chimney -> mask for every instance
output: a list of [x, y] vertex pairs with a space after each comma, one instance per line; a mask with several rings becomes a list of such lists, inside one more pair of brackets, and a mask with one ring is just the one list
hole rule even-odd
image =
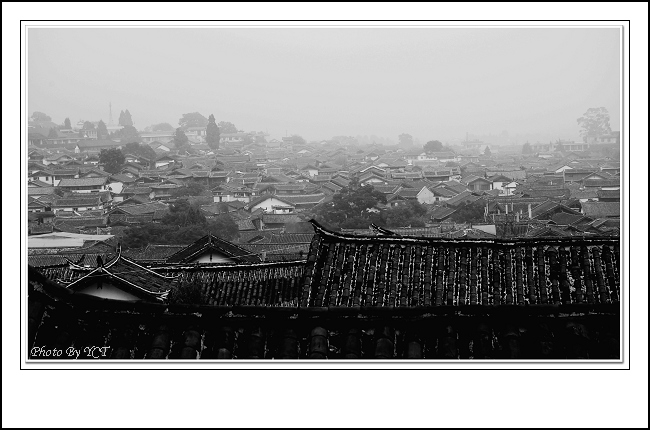
[[531, 206], [532, 206], [529, 202], [528, 207], [528, 213], [529, 219], [532, 219], [532, 211]]

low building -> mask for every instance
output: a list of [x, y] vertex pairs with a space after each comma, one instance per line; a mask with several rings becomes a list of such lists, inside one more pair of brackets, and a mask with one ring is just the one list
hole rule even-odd
[[78, 178], [68, 179], [63, 179], [58, 183], [58, 187], [64, 190], [79, 193], [88, 193], [108, 190], [109, 178], [105, 176], [101, 177]]

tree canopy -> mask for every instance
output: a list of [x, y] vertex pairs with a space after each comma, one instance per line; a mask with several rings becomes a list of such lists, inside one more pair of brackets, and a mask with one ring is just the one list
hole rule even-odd
[[404, 146], [411, 146], [413, 143], [413, 138], [410, 134], [404, 133], [403, 133], [398, 136], [399, 145]]
[[57, 130], [54, 127], [50, 129], [48, 134], [48, 138], [57, 138], [58, 136]]
[[64, 123], [64, 128], [66, 129], [70, 129], [72, 128], [71, 123], [69, 118], [65, 118]]
[[299, 135], [295, 134], [293, 135], [292, 136], [292, 140], [294, 144], [304, 145], [306, 142], [304, 138]]
[[180, 127], [176, 129], [176, 130], [173, 141], [175, 146], [179, 149], [188, 145], [189, 144], [189, 140], [185, 133], [181, 127]]
[[611, 132], [609, 113], [605, 107], [600, 107], [598, 108], [589, 108], [577, 121], [581, 128], [580, 133], [584, 142], [587, 142], [589, 138], [592, 138], [610, 134]]
[[180, 188], [173, 189], [170, 194], [175, 198], [187, 196], [198, 196], [203, 194], [206, 190], [205, 186], [198, 182], [192, 181], [187, 184], [187, 185]]
[[51, 117], [42, 112], [34, 111], [30, 118], [34, 121], [41, 122], [51, 121]]
[[225, 121], [221, 121], [216, 125], [218, 125], [220, 133], [226, 133], [230, 134], [239, 132], [237, 128], [233, 123]]
[[526, 142], [523, 146], [522, 150], [522, 154], [532, 154], [533, 152], [532, 147], [530, 143]]
[[186, 200], [182, 199], [170, 204], [169, 211], [162, 219], [162, 223], [169, 225], [186, 226], [190, 224], [205, 224], [206, 220], [205, 216], [200, 211], [198, 207], [194, 207]]
[[486, 146], [486, 147], [483, 154], [486, 156], [491, 156], [491, 151], [489, 147], [490, 146]]
[[118, 124], [122, 126], [133, 126], [133, 123], [131, 115], [128, 109], [125, 111], [121, 111], [119, 117]]
[[178, 123], [180, 127], [184, 132], [187, 128], [192, 127], [203, 127], [208, 125], [208, 119], [198, 112], [189, 113], [183, 114]]
[[399, 228], [402, 227], [424, 227], [425, 223], [424, 220], [428, 210], [416, 200], [410, 200], [403, 204], [385, 210], [381, 212], [380, 220], [377, 224], [382, 226]]
[[386, 204], [386, 197], [369, 185], [357, 187], [352, 183], [348, 187], [341, 189], [338, 193], [334, 194], [332, 201], [320, 206], [316, 211], [316, 216], [328, 224], [337, 225], [342, 225], [347, 219], [358, 218], [369, 220], [372, 214], [371, 210], [381, 203]]
[[97, 127], [97, 135], [98, 139], [104, 139], [108, 137], [108, 133], [106, 125], [102, 120], [100, 120]]
[[168, 304], [207, 304], [208, 302], [206, 298], [202, 293], [202, 285], [200, 281], [196, 281], [186, 284], [176, 283], [170, 290], [167, 297]]
[[206, 141], [208, 145], [211, 149], [218, 149], [219, 147], [220, 135], [220, 131], [218, 126], [217, 126], [215, 118], [213, 114], [210, 114], [207, 125], [206, 130]]
[[228, 214], [219, 215], [212, 220], [207, 220], [201, 213], [197, 205], [191, 205], [185, 200], [180, 200], [171, 205], [169, 213], [164, 216], [161, 224], [151, 223], [125, 229], [121, 235], [120, 240], [124, 248], [140, 248], [152, 244], [189, 244], [210, 233], [217, 237], [230, 241], [236, 238], [239, 233], [237, 225]]
[[431, 140], [433, 141], [428, 141], [424, 146], [423, 148], [426, 153], [436, 152], [440, 152], [443, 151], [444, 146], [443, 146], [442, 142], [441, 142], [437, 140]]
[[483, 200], [479, 200], [471, 203], [465, 203], [460, 205], [457, 209], [450, 217], [453, 221], [460, 222], [481, 222], [485, 221], [485, 204]]
[[141, 138], [136, 128], [131, 125], [126, 125], [121, 129], [115, 132], [112, 137], [120, 138], [120, 143], [126, 144], [136, 142], [141, 142]]
[[149, 145], [137, 143], [136, 141], [131, 143], [125, 144], [124, 149], [124, 154], [131, 154], [137, 157], [143, 157], [151, 161], [155, 160], [156, 156], [155, 152]]
[[167, 123], [159, 123], [151, 126], [150, 127], [150, 128], [152, 132], [165, 131], [174, 131], [174, 127], [171, 124]]
[[125, 162], [125, 158], [123, 154], [120, 149], [114, 148], [109, 149], [102, 149], [100, 153], [99, 160], [105, 171], [111, 173], [117, 173]]

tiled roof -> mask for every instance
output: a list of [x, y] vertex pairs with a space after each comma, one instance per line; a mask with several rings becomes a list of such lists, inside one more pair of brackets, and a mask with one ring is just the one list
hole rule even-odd
[[[129, 303], [124, 305], [80, 298], [74, 301], [63, 295], [49, 301], [46, 318], [41, 282], [47, 282], [35, 269], [29, 268], [30, 287], [29, 307], [28, 347], [35, 345], [56, 345], [62, 333], [69, 333], [71, 343], [83, 344], [86, 333], [92, 333], [98, 343], [111, 339], [107, 357], [114, 359], [268, 359], [384, 359], [555, 359], [618, 359], [620, 355], [618, 320], [621, 316], [611, 309], [589, 314], [585, 313], [575, 316], [540, 315], [533, 318], [520, 312], [514, 312], [504, 317], [481, 315], [471, 319], [470, 324], [466, 315], [434, 315], [422, 312], [420, 318], [410, 318], [406, 315], [388, 315], [383, 308], [374, 307], [358, 308], [300, 309], [291, 306], [294, 289], [290, 273], [270, 290], [267, 285], [258, 283], [225, 285], [218, 289], [219, 281], [204, 284], [202, 291], [211, 306], [192, 307], [150, 303]], [[235, 303], [261, 303], [257, 305], [235, 305]], [[193, 280], [201, 282], [201, 276], [197, 274]]]
[[445, 201], [447, 205], [454, 207], [467, 203], [472, 203], [483, 198], [480, 196], [478, 196], [467, 190]]
[[241, 220], [236, 220], [235, 223], [237, 224], [239, 231], [243, 231], [256, 230], [256, 228], [251, 219], [243, 219]]
[[598, 199], [620, 199], [620, 190], [598, 190], [596, 191]]
[[586, 220], [590, 221], [592, 220], [586, 217], [581, 214], [571, 214], [562, 212], [554, 215], [551, 219], [554, 222], [559, 225], [571, 225], [581, 221]]
[[246, 250], [235, 244], [222, 239], [211, 234], [209, 234], [187, 246], [169, 257], [167, 263], [182, 263], [190, 261], [195, 257], [200, 255], [208, 250], [213, 250], [226, 255], [236, 261], [243, 262], [251, 262], [260, 261], [259, 257], [252, 255]]
[[620, 202], [581, 202], [582, 210], [586, 216], [596, 219], [596, 218], [611, 217], [620, 217]]
[[98, 278], [105, 277], [113, 282], [116, 282], [129, 286], [131, 291], [137, 295], [147, 299], [162, 300], [164, 293], [168, 292], [177, 280], [176, 277], [164, 275], [153, 271], [129, 259], [118, 253], [112, 261], [104, 262], [104, 264], [89, 272], [66, 287], [71, 290], [78, 290], [90, 284], [95, 283]]
[[317, 231], [309, 254], [301, 306], [357, 306], [410, 307], [415, 306], [518, 305], [594, 303], [610, 303], [619, 301], [618, 255], [620, 242], [614, 239], [492, 240], [467, 240], [394, 237], [363, 237], [339, 234], [328, 231], [312, 221]]
[[168, 206], [166, 204], [159, 202], [152, 202], [135, 205], [121, 205], [116, 208], [131, 215], [152, 214], [159, 210], [167, 210]]
[[124, 256], [136, 261], [147, 261], [164, 262], [172, 255], [187, 247], [184, 245], [159, 245], [151, 244], [142, 249], [135, 249], [125, 250], [122, 252]]
[[457, 195], [458, 193], [450, 189], [445, 188], [443, 187], [439, 187], [435, 188], [431, 187], [430, 190], [435, 196], [451, 198]]
[[96, 195], [92, 196], [81, 195], [77, 197], [56, 198], [52, 205], [54, 207], [77, 207], [98, 206], [101, 204], [100, 197]]
[[120, 194], [124, 195], [133, 194], [146, 194], [146, 195], [150, 194], [152, 190], [150, 187], [134, 186], [125, 186]]
[[283, 200], [295, 205], [304, 204], [317, 204], [323, 201], [326, 195], [323, 194], [313, 194], [309, 195], [288, 195], [280, 196]]
[[75, 187], [96, 186], [100, 186], [104, 185], [108, 182], [106, 177], [100, 177], [98, 178], [77, 178], [63, 179], [59, 182], [58, 186], [63, 188], [68, 187]]
[[266, 224], [275, 224], [294, 223], [302, 221], [302, 220], [298, 215], [292, 214], [262, 214], [262, 221]]
[[91, 217], [79, 216], [77, 217], [67, 217], [62, 219], [58, 217], [54, 219], [54, 224], [58, 227], [62, 222], [72, 227], [105, 227], [107, 223], [107, 217]]

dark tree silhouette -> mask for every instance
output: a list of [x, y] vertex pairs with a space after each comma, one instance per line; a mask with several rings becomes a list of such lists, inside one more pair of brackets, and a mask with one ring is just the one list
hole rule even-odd
[[126, 160], [123, 154], [119, 149], [115, 148], [109, 149], [102, 149], [100, 153], [99, 160], [105, 171], [111, 173], [117, 173]]
[[220, 131], [218, 126], [217, 126], [215, 118], [213, 114], [209, 115], [208, 123], [206, 129], [206, 141], [208, 145], [211, 149], [218, 149], [219, 147], [220, 135]]

